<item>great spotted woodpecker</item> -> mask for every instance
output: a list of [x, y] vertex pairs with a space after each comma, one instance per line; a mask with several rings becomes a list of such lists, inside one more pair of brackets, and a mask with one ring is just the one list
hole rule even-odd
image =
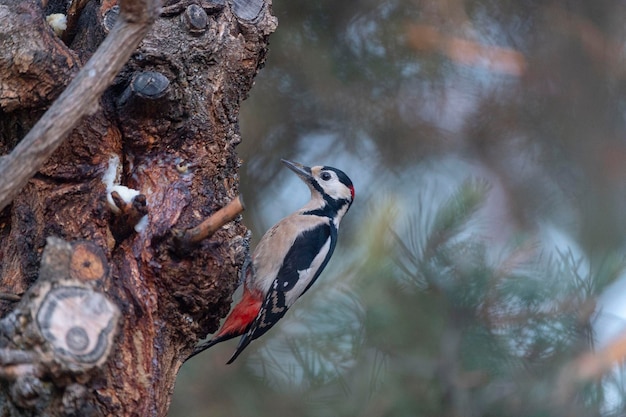
[[218, 343], [242, 335], [235, 352], [227, 363], [232, 363], [251, 341], [263, 335], [282, 318], [295, 301], [310, 288], [327, 264], [336, 246], [339, 223], [353, 202], [355, 195], [353, 184], [346, 174], [335, 168], [324, 166], [307, 167], [295, 162], [281, 160], [284, 164], [298, 175], [308, 186], [311, 192], [311, 199], [304, 207], [280, 221], [264, 234], [252, 256], [251, 264], [246, 273], [242, 298], [230, 313], [220, 329], [211, 340], [198, 345], [192, 353], [191, 357]]

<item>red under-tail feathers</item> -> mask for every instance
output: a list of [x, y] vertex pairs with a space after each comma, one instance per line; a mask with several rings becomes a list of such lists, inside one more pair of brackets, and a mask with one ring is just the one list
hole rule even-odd
[[230, 313], [226, 319], [222, 326], [212, 339], [201, 344], [196, 347], [188, 359], [198, 354], [212, 346], [220, 342], [228, 340], [236, 337], [245, 334], [250, 326], [256, 318], [259, 312], [263, 302], [263, 298], [261, 293], [257, 291], [251, 292], [244, 283], [244, 289], [242, 298]]
[[247, 331], [249, 326], [256, 318], [263, 302], [262, 294], [255, 292], [250, 292], [244, 284], [243, 298], [240, 301], [230, 313], [220, 329], [213, 339], [217, 342], [229, 339], [243, 334]]

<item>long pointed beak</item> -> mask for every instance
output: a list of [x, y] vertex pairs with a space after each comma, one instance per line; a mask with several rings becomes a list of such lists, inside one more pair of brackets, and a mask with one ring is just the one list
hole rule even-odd
[[306, 182], [308, 182], [312, 180], [311, 168], [303, 165], [299, 163], [283, 159], [280, 160], [290, 169], [294, 172], [302, 179]]

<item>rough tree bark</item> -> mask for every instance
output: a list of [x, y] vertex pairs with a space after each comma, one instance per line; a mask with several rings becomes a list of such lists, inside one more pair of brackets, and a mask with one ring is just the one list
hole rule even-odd
[[[215, 224], [204, 220], [232, 201], [237, 201], [239, 160], [235, 151], [240, 139], [238, 124], [239, 107], [265, 59], [269, 34], [276, 28], [270, 0], [166, 0], [152, 28], [98, 102], [5, 209], [0, 211], [0, 293], [6, 294], [0, 301], [0, 415], [110, 415], [161, 416], [167, 413], [177, 372], [198, 339], [214, 331], [228, 310], [248, 248], [247, 231], [238, 218], [218, 230], [211, 238], [195, 242], [206, 235], [193, 227]], [[0, 156], [9, 154], [77, 74], [114, 26], [120, 8], [114, 0], [24, 1], [0, 0]], [[52, 13], [67, 14], [67, 30], [58, 38], [45, 20]]]

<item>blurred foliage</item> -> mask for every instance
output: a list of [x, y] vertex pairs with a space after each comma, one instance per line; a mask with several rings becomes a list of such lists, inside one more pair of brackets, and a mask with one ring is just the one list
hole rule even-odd
[[289, 173], [280, 171], [279, 157], [335, 166], [347, 172], [355, 184], [358, 197], [342, 225], [336, 253], [319, 281], [271, 332], [257, 341], [231, 366], [224, 365], [235, 346], [226, 342], [213, 348], [182, 369], [170, 416], [562, 416], [621, 416], [626, 406], [625, 382], [618, 370], [587, 382], [564, 377], [567, 366], [600, 343], [602, 306], [623, 273], [626, 232], [626, 83], [626, 3], [613, 1], [359, 0], [348, 2], [322, 1], [274, 2], [279, 28], [272, 36], [268, 60], [242, 110], [242, 188], [248, 208], [244, 218], [256, 237], [307, 200], [306, 189]]

